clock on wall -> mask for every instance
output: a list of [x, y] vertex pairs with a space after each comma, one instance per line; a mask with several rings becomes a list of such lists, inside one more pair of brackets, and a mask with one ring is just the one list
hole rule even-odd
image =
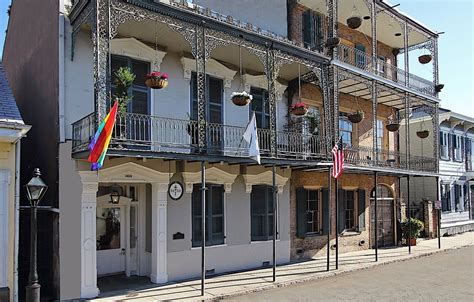
[[179, 182], [175, 181], [170, 184], [168, 192], [171, 199], [176, 200], [180, 199], [182, 196], [184, 191], [183, 189], [183, 185]]

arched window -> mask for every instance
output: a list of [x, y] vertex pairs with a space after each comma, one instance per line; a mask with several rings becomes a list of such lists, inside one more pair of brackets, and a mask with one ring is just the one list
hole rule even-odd
[[[384, 185], [378, 185], [377, 188], [377, 198], [379, 199], [383, 198], [387, 199], [389, 198], [393, 199], [393, 195], [392, 192], [388, 186]], [[371, 192], [370, 197], [373, 198], [375, 197], [375, 187]]]

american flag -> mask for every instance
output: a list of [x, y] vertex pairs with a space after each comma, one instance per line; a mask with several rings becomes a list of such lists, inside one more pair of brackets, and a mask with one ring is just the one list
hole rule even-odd
[[333, 167], [332, 176], [337, 179], [342, 173], [344, 169], [344, 155], [342, 141], [340, 138], [339, 140], [334, 146], [331, 152], [332, 152], [333, 158]]

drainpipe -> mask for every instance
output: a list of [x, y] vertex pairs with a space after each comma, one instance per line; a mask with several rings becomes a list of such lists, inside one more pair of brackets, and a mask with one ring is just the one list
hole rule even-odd
[[19, 219], [20, 197], [20, 168], [21, 140], [18, 140], [15, 144], [15, 192], [14, 205], [15, 209], [14, 226], [14, 254], [13, 273], [14, 277], [13, 288], [13, 301], [16, 302], [18, 301], [18, 257], [19, 251]]

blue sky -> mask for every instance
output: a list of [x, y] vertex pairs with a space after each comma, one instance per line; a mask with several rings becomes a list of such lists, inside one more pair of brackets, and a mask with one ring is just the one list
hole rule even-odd
[[[439, 39], [439, 56], [440, 82], [446, 86], [440, 95], [442, 101], [441, 106], [469, 116], [474, 117], [474, 59], [474, 24], [473, 20], [474, 0], [389, 0], [393, 4], [401, 3], [398, 8], [421, 22], [434, 31], [445, 32]], [[7, 10], [11, 0], [0, 0], [0, 49], [3, 49], [3, 43], [5, 36], [5, 30], [7, 26]], [[410, 66], [411, 72], [425, 76], [430, 74], [429, 66], [421, 66], [414, 61]]]

